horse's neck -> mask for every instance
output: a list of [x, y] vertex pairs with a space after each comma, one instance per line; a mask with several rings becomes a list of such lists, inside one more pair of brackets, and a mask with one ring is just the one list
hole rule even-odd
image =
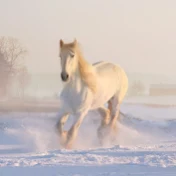
[[84, 58], [80, 52], [77, 53], [79, 53], [78, 56], [78, 66], [80, 74], [82, 74], [82, 72], [88, 72], [93, 71], [93, 67], [91, 63], [90, 65]]
[[93, 66], [86, 61], [78, 51], [78, 62], [77, 67], [75, 71], [72, 75], [70, 82], [67, 84], [67, 88], [71, 88], [75, 89], [79, 91], [85, 88], [90, 90], [94, 93], [95, 93], [97, 89], [97, 85], [96, 74]]
[[83, 83], [84, 84], [93, 92], [97, 91], [96, 90], [96, 75], [93, 67], [91, 63], [90, 65], [82, 56], [80, 56], [78, 62], [78, 74], [81, 79]]

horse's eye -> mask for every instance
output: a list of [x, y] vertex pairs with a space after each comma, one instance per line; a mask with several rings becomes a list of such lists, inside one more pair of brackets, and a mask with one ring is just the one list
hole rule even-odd
[[71, 57], [72, 58], [76, 55], [72, 54], [70, 55]]

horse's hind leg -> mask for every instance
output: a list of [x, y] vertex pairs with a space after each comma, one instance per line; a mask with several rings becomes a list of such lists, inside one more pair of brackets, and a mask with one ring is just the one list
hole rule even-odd
[[109, 109], [108, 109], [104, 107], [100, 107], [99, 109], [98, 107], [98, 111], [102, 118], [101, 121], [101, 123], [97, 131], [97, 136], [98, 134], [99, 141], [101, 145], [103, 144], [103, 140], [105, 139], [106, 128], [108, 125], [110, 121], [110, 113]]
[[69, 114], [67, 114], [69, 113], [65, 114], [59, 118], [59, 119], [56, 125], [57, 130], [59, 134], [60, 139], [60, 143], [63, 147], [64, 146], [67, 138], [67, 132], [63, 130], [64, 125], [66, 122], [68, 118]]
[[117, 96], [114, 96], [114, 98], [113, 96], [109, 102], [109, 106], [110, 114], [111, 118], [109, 123], [110, 133], [111, 140], [114, 141], [116, 139], [117, 133], [117, 121], [119, 117], [120, 108], [120, 104]]

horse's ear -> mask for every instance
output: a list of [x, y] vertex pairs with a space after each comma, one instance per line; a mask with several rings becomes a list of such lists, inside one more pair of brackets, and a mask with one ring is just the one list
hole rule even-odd
[[62, 48], [64, 44], [63, 40], [61, 38], [60, 40], [60, 48]]
[[74, 42], [74, 46], [78, 45], [77, 44], [77, 41], [75, 37], [73, 44]]

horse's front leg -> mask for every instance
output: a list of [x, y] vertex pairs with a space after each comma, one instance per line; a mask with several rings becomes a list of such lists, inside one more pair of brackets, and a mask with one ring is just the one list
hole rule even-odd
[[82, 112], [76, 113], [74, 117], [75, 119], [73, 124], [69, 131], [67, 133], [67, 139], [65, 145], [66, 148], [68, 149], [72, 148], [72, 146], [77, 136], [80, 125], [81, 125], [84, 118], [87, 113], [87, 110], [86, 112]]
[[66, 113], [62, 112], [59, 114], [59, 119], [56, 125], [56, 128], [59, 134], [59, 137], [61, 146], [64, 146], [65, 143], [67, 138], [67, 132], [63, 130], [64, 125], [66, 122], [68, 118], [69, 114], [70, 113]]

